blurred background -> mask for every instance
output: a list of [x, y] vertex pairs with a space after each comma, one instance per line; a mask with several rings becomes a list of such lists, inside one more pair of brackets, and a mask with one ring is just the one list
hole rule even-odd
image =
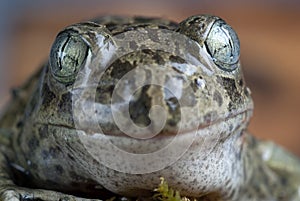
[[99, 15], [114, 14], [139, 15], [164, 17], [171, 20], [180, 21], [191, 15], [202, 13], [214, 14], [222, 17], [237, 31], [241, 44], [241, 59], [247, 83], [251, 87], [255, 105], [254, 116], [250, 124], [250, 132], [259, 137], [273, 140], [300, 156], [300, 27], [300, 0], [267, 0], [263, 1], [255, 0], [250, 1], [240, 0], [217, 1], [213, 0], [172, 0], [158, 1], [124, 0], [120, 1], [110, 0], [87, 0], [83, 1], [67, 0], [36, 1], [32, 0], [1, 0], [0, 5], [0, 108], [9, 98], [9, 89], [21, 85], [32, 73], [38, 69], [47, 58], [52, 43], [58, 31], [67, 25], [89, 19]]

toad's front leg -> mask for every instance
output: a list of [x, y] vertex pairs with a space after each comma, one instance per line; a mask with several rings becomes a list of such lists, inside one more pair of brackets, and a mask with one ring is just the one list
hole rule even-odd
[[9, 168], [8, 163], [4, 155], [0, 151], [0, 201], [97, 201], [97, 199], [87, 199], [74, 196], [54, 191], [49, 190], [37, 189], [32, 189], [18, 186], [14, 183], [10, 173], [9, 172]]

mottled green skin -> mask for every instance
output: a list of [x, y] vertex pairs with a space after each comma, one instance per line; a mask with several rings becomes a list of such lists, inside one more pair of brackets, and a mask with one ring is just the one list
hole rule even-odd
[[[249, 89], [245, 85], [239, 61], [232, 64], [215, 63], [207, 49], [205, 42], [212, 26], [219, 18], [212, 16], [203, 15], [189, 18], [179, 24], [162, 19], [119, 17], [105, 17], [67, 27], [62, 33], [76, 32], [89, 46], [88, 57], [76, 77], [70, 77], [66, 80], [53, 76], [50, 61], [21, 88], [14, 91], [12, 101], [6, 109], [0, 121], [1, 162], [0, 173], [0, 200], [86, 200], [80, 197], [103, 199], [118, 194], [124, 196], [147, 196], [159, 183], [159, 177], [163, 176], [172, 187], [180, 191], [182, 195], [208, 200], [299, 200], [298, 190], [300, 178], [299, 160], [278, 146], [259, 141], [245, 132], [253, 107]], [[103, 148], [107, 139], [115, 143], [124, 150], [134, 153], [148, 153], [165, 146], [173, 135], [180, 130], [179, 138], [183, 142], [192, 141], [191, 147], [171, 165], [157, 171], [135, 174], [128, 173], [133, 167], [123, 167], [124, 173], [110, 168], [97, 161], [93, 154], [107, 151], [107, 158], [116, 157], [108, 150]], [[166, 111], [166, 123], [160, 132], [159, 137], [142, 140], [131, 138], [121, 132], [113, 120], [110, 106], [114, 89], [117, 99], [113, 104], [126, 102], [124, 97], [132, 95], [125, 90], [138, 88], [140, 82], [148, 79], [157, 80], [162, 86], [148, 85], [142, 87], [135, 92], [129, 108], [132, 121], [139, 126], [147, 126], [152, 122], [148, 114], [151, 107], [158, 104]], [[94, 113], [96, 120], [88, 117], [89, 108], [76, 108], [76, 99], [79, 95], [85, 100], [96, 103]], [[101, 65], [114, 49], [119, 43], [118, 51], [127, 53], [116, 59], [104, 70]], [[127, 84], [118, 85], [118, 81], [134, 69], [139, 74], [133, 79], [125, 79]], [[162, 88], [170, 84], [171, 89], [178, 91], [187, 85], [179, 96], [169, 94]], [[100, 125], [107, 137], [92, 138], [97, 132], [97, 125]], [[182, 117], [179, 103], [183, 103], [187, 111]], [[120, 122], [130, 123], [127, 117], [119, 114]], [[154, 163], [147, 165], [151, 167], [162, 162], [167, 158], [162, 158]], [[161, 116], [161, 111], [153, 111], [154, 119]], [[185, 40], [177, 41], [171, 37], [172, 33]], [[154, 121], [150, 131], [155, 131], [159, 124]], [[194, 129], [199, 129], [196, 136], [191, 135]], [[129, 41], [121, 41], [125, 38], [133, 38]], [[86, 146], [92, 148], [88, 153]], [[182, 123], [183, 118], [188, 119]]]

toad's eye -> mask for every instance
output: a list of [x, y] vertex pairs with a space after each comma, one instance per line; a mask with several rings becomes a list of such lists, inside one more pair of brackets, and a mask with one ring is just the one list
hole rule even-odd
[[213, 25], [210, 30], [205, 41], [205, 44], [211, 56], [216, 64], [222, 69], [227, 71], [231, 71], [235, 69], [237, 67], [237, 63], [239, 59], [240, 51], [240, 45], [238, 37], [234, 30], [227, 24], [222, 20], [217, 20]]
[[216, 65], [223, 70], [230, 71], [235, 70], [238, 66], [239, 57], [240, 53], [240, 45], [238, 37], [235, 31], [223, 20], [216, 16], [208, 15], [196, 15], [188, 18], [180, 23], [178, 31], [184, 34], [190, 38], [198, 42], [200, 46], [205, 47]]
[[51, 72], [55, 79], [63, 83], [69, 83], [75, 80], [77, 74], [85, 62], [88, 55], [89, 48], [88, 44], [84, 41], [80, 35], [74, 32], [61, 32], [57, 37], [52, 47], [50, 54], [50, 64]]

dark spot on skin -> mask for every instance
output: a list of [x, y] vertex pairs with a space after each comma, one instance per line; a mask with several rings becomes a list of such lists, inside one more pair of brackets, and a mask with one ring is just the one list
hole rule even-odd
[[61, 165], [55, 165], [55, 171], [57, 174], [62, 175], [64, 171]]
[[50, 156], [48, 151], [46, 150], [42, 150], [41, 155], [43, 159], [44, 160], [49, 159]]
[[179, 24], [179, 29], [176, 31], [178, 31], [183, 34], [184, 34], [194, 40], [200, 42], [202, 38], [203, 34], [203, 32], [205, 32], [207, 28], [207, 23], [205, 23], [205, 18], [197, 17], [195, 17], [193, 16], [184, 21]]
[[123, 37], [122, 34], [123, 33], [125, 32], [125, 27], [124, 30], [120, 30], [116, 28], [118, 27], [113, 27], [113, 29], [109, 30], [112, 32], [112, 36], [114, 36], [116, 38], [122, 38]]
[[116, 84], [123, 76], [137, 66], [131, 64], [129, 61], [125, 60], [118, 59], [108, 68], [102, 77], [103, 78], [99, 81], [98, 86], [96, 90], [95, 101], [104, 104], [110, 104], [111, 98]]
[[[202, 81], [204, 81], [202, 77], [203, 76], [201, 76], [194, 78], [192, 83], [191, 81], [190, 84], [190, 85], [194, 92], [194, 94], [197, 90], [202, 89], [203, 89], [203, 85]], [[205, 85], [204, 83], [204, 87], [205, 89]]]
[[148, 46], [147, 46], [143, 44], [140, 46], [140, 49], [148, 49]]
[[34, 136], [30, 138], [28, 142], [28, 146], [32, 152], [33, 151], [39, 146], [39, 140]]
[[[161, 29], [165, 29], [169, 30], [171, 28], [163, 25], [158, 25], [158, 28]], [[175, 24], [174, 28], [176, 26]]]
[[47, 136], [48, 138], [48, 125], [44, 125], [40, 127], [39, 127], [38, 131], [39, 135], [41, 138], [42, 139], [46, 138]]
[[206, 189], [206, 186], [203, 186], [199, 189], [201, 193], [201, 190], [203, 193]]
[[172, 97], [167, 100], [165, 100], [166, 104], [168, 108], [168, 112], [171, 117], [167, 120], [167, 124], [168, 124], [173, 127], [176, 126], [181, 119], [180, 105], [178, 101], [175, 97]]
[[112, 94], [115, 87], [112, 84], [105, 86], [105, 84], [101, 83], [101, 85], [96, 89], [95, 102], [101, 103], [104, 104], [109, 104], [111, 100]]
[[61, 152], [61, 148], [57, 146], [55, 147], [50, 147], [49, 149], [49, 153], [53, 158], [57, 158], [58, 156]]
[[[198, 78], [194, 79], [194, 81], [190, 83], [190, 85], [194, 92], [196, 92], [199, 88], [197, 83], [198, 83], [197, 79]], [[176, 68], [175, 67], [175, 69], [176, 69]]]
[[288, 179], [285, 177], [280, 177], [281, 182], [283, 185], [284, 186], [288, 185]]
[[58, 112], [58, 113], [62, 115], [60, 115], [62, 120], [67, 121], [70, 126], [74, 126], [73, 114], [72, 111], [73, 111], [72, 104], [72, 94], [69, 92], [66, 93], [62, 94], [60, 98], [57, 106]]
[[47, 84], [45, 84], [43, 85], [42, 96], [42, 105], [47, 108], [50, 106], [51, 106], [51, 102], [56, 98], [55, 92], [54, 94], [49, 88]]
[[52, 158], [58, 158], [58, 156], [61, 151], [62, 150], [58, 147], [50, 147], [49, 150], [44, 149], [43, 151], [42, 149], [41, 155], [44, 160], [46, 160]]
[[154, 59], [155, 63], [159, 64], [160, 65], [164, 65], [165, 63], [164, 59], [163, 58], [159, 53], [159, 50], [157, 53], [156, 51], [152, 58]]
[[11, 90], [12, 98], [14, 99], [18, 98], [21, 92], [22, 91], [18, 88], [13, 89]]
[[232, 198], [235, 192], [234, 189], [231, 189], [229, 194], [228, 197], [228, 198]]
[[23, 121], [19, 121], [16, 126], [18, 128], [22, 128], [24, 124]]
[[230, 182], [230, 180], [228, 178], [225, 183], [225, 186], [229, 186]]
[[153, 55], [153, 50], [151, 50], [147, 48], [148, 49], [142, 49], [141, 52], [148, 55]]
[[180, 69], [176, 66], [172, 66], [173, 70], [174, 70], [178, 73], [182, 74], [183, 73], [182, 69]]
[[114, 30], [116, 28], [117, 24], [115, 23], [108, 23], [107, 25], [106, 23], [106, 28], [110, 31]]
[[167, 124], [173, 127], [177, 126], [178, 121], [177, 121], [173, 119], [168, 119], [167, 122]]
[[129, 31], [135, 30], [135, 27], [130, 26], [126, 26], [125, 28], [124, 26], [124, 32]]
[[123, 61], [125, 60], [121, 61], [119, 58], [118, 60], [114, 62], [114, 63], [110, 68], [109, 70], [111, 70], [110, 76], [114, 78], [119, 80], [120, 79], [127, 73], [135, 67], [136, 66], [134, 66], [128, 61]]
[[67, 153], [68, 158], [72, 161], [75, 161], [75, 159], [72, 155], [68, 154]]
[[159, 38], [157, 33], [157, 29], [149, 29], [148, 31], [148, 35], [151, 40], [158, 43], [160, 42], [160, 38]]
[[130, 49], [136, 50], [138, 47], [135, 41], [130, 41], [129, 46], [130, 44]]
[[[218, 140], [219, 145], [220, 144], [222, 144], [230, 137], [228, 136], [224, 137], [223, 137]], [[225, 134], [225, 133], [221, 133], [220, 136], [226, 135]], [[223, 156], [223, 154], [221, 151], [220, 156]]]
[[244, 86], [244, 83], [242, 79], [240, 79], [239, 82], [239, 86], [242, 87]]
[[[135, 97], [134, 100], [135, 101], [130, 101], [129, 105], [129, 109], [130, 117], [133, 121], [135, 123], [138, 125], [144, 126], [148, 126], [151, 122], [151, 121], [148, 115], [152, 105], [151, 104], [151, 97], [148, 96], [147, 91], [148, 90], [150, 86], [148, 84], [147, 86], [143, 86], [140, 93], [137, 93], [134, 95], [139, 94], [140, 94], [139, 97]], [[154, 87], [156, 86], [151, 86]]]
[[242, 101], [241, 95], [238, 90], [236, 84], [235, 80], [230, 78], [222, 77], [218, 77], [218, 82], [225, 88], [226, 92], [230, 99], [231, 100], [228, 106], [230, 112], [231, 110], [237, 109], [238, 105], [240, 105]]
[[219, 91], [215, 90], [213, 97], [213, 100], [217, 102], [219, 107], [222, 106], [223, 102], [223, 100], [222, 96]]
[[181, 63], [186, 63], [186, 61], [182, 58], [178, 56], [172, 55], [170, 55], [169, 58], [170, 61], [176, 63], [183, 64]]
[[178, 110], [180, 109], [180, 106], [177, 99], [175, 98], [177, 97], [172, 97], [168, 99], [167, 98], [166, 102], [169, 108], [169, 111], [172, 112], [172, 111], [179, 112]]
[[213, 112], [210, 112], [206, 114], [205, 114], [203, 118], [204, 118], [204, 122], [206, 123], [210, 123], [214, 121], [215, 120], [217, 116], [217, 112], [215, 111], [211, 111]]
[[244, 89], [244, 93], [246, 97], [250, 97], [250, 92], [248, 88], [246, 86]]
[[189, 25], [193, 24], [199, 20], [201, 18], [199, 17], [194, 17], [186, 23], [190, 24]]
[[62, 112], [68, 112], [72, 111], [72, 94], [70, 92], [66, 92], [68, 93], [63, 94], [60, 99], [60, 101], [58, 105], [58, 109]]
[[241, 159], [242, 153], [242, 149], [240, 149], [236, 152], [235, 156], [236, 154], [236, 158], [239, 162]]

